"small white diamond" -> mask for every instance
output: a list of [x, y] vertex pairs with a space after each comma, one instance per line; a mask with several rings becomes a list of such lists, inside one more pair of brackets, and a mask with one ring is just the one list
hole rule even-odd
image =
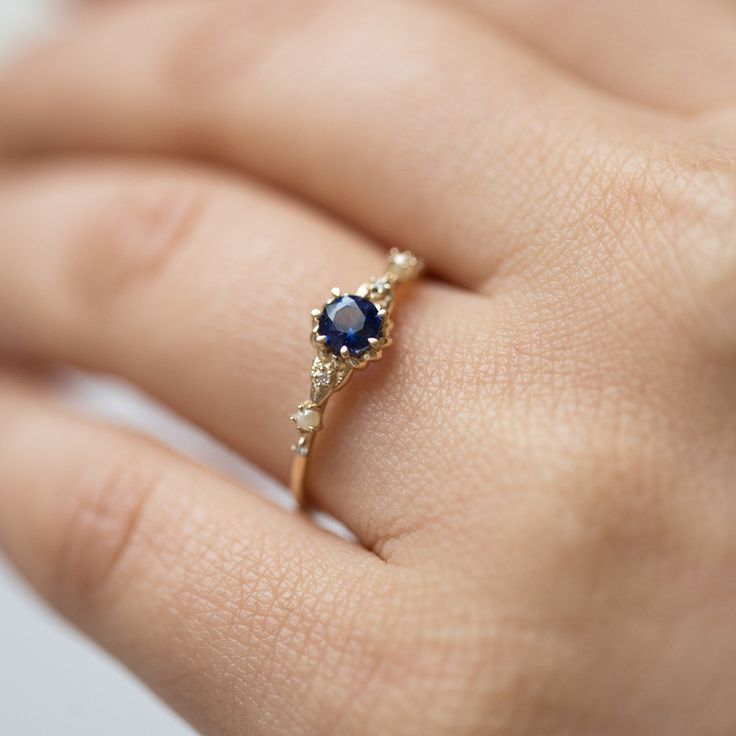
[[393, 261], [398, 267], [405, 268], [409, 266], [411, 262], [411, 253], [404, 251], [398, 253], [393, 256]]
[[397, 251], [390, 254], [389, 271], [398, 282], [402, 283], [412, 278], [418, 274], [422, 267], [421, 261], [414, 256], [410, 251]]
[[314, 360], [311, 373], [314, 382], [323, 386], [329, 386], [333, 381], [335, 370], [335, 366], [334, 361], [324, 362], [318, 355]]
[[329, 385], [332, 381], [332, 371], [326, 365], [322, 368], [318, 369], [313, 372], [313, 377], [316, 382], [321, 385]]

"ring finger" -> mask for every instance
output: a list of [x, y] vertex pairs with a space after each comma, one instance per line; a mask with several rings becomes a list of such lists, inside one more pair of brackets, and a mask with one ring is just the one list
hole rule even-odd
[[621, 167], [639, 156], [662, 121], [647, 113], [636, 111], [575, 82], [499, 36], [461, 6], [411, 1], [374, 0], [356, 3], [246, 0], [213, 4], [178, 0], [165, 3], [135, 3], [94, 14], [56, 47], [34, 57], [1, 84], [0, 101], [4, 106], [0, 148], [7, 152], [89, 148], [207, 156], [276, 182], [379, 238], [419, 252], [437, 273], [456, 283], [480, 290], [521, 252], [547, 250], [553, 234], [579, 226], [581, 212], [599, 202], [598, 194], [617, 183]]
[[[287, 476], [293, 432], [287, 415], [306, 394], [310, 359], [308, 311], [323, 302], [333, 284], [349, 290], [383, 270], [384, 256], [367, 241], [275, 193], [198, 168], [158, 164], [64, 163], [6, 173], [0, 203], [0, 349], [63, 360], [128, 376], [282, 479]], [[420, 380], [431, 364], [452, 372], [453, 358], [439, 355], [440, 336], [453, 334], [455, 323], [475, 313], [481, 297], [426, 283], [397, 309], [397, 343], [384, 364], [355, 378], [362, 390], [335, 397], [333, 431], [327, 426], [313, 469], [312, 500], [341, 519], [370, 547], [422, 520], [437, 498], [411, 503], [412, 488], [429, 486], [430, 476], [442, 487], [438, 464], [431, 462], [435, 420], [455, 400], [451, 389], [436, 397], [432, 382]], [[432, 324], [432, 358], [428, 353], [425, 324]], [[405, 447], [406, 421], [412, 422], [412, 448]]]

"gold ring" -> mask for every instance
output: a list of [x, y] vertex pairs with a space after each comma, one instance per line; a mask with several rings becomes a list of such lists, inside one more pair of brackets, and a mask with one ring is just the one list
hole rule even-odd
[[323, 414], [329, 398], [346, 384], [355, 369], [362, 369], [370, 362], [381, 359], [384, 348], [389, 345], [392, 326], [391, 315], [397, 287], [418, 277], [424, 267], [423, 261], [408, 251], [391, 249], [386, 273], [361, 285], [354, 293], [343, 293], [338, 287], [331, 289], [332, 296], [321, 309], [311, 310], [312, 328], [311, 338], [317, 349], [317, 354], [312, 364], [310, 399], [300, 405], [291, 419], [296, 425], [299, 437], [291, 449], [294, 454], [291, 473], [290, 487], [300, 507], [307, 508], [305, 484], [307, 467], [315, 436], [323, 426]]

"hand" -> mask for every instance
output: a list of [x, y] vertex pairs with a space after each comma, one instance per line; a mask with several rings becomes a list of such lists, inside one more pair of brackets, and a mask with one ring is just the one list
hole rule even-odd
[[[39, 590], [205, 734], [386, 734], [528, 736], [726, 736], [736, 725], [736, 491], [736, 102], [733, 10], [715, 3], [684, 0], [673, 9], [636, 3], [470, 2], [247, 0], [212, 3], [166, 0], [95, 10], [58, 42], [28, 59], [0, 84], [0, 149], [6, 155], [0, 200], [0, 349], [7, 355], [73, 364], [125, 376], [282, 480], [288, 476], [293, 429], [287, 418], [308, 387], [308, 314], [336, 284], [350, 290], [382, 269], [387, 243], [409, 248], [426, 258], [433, 276], [404, 296], [396, 311], [395, 345], [335, 398], [311, 468], [310, 499], [348, 525], [362, 544], [348, 544], [140, 437], [76, 418], [7, 374], [0, 385], [0, 544]], [[535, 50], [497, 30], [477, 10], [501, 20]], [[609, 11], [602, 28], [586, 21]]]

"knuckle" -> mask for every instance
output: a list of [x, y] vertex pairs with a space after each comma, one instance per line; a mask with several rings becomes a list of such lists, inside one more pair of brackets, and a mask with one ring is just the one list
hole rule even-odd
[[230, 3], [227, 12], [222, 12], [222, 7], [198, 9], [193, 23], [186, 23], [187, 28], [176, 44], [164, 71], [170, 89], [175, 93], [189, 97], [193, 94], [210, 98], [219, 94], [224, 86], [236, 81], [242, 82], [243, 75], [263, 64], [286, 43], [294, 33], [303, 30], [328, 0], [288, 0], [282, 3], [269, 0], [248, 0], [242, 3]]
[[569, 208], [574, 219], [566, 224], [574, 240], [584, 246], [567, 256], [582, 274], [590, 273], [594, 288], [604, 284], [607, 303], [619, 310], [624, 299], [628, 315], [635, 307], [642, 315], [650, 314], [674, 332], [696, 341], [711, 337], [717, 346], [728, 340], [731, 348], [736, 332], [730, 315], [736, 302], [736, 291], [733, 287], [736, 264], [736, 172], [731, 163], [703, 155], [688, 156], [679, 151], [663, 148], [637, 149], [610, 143], [596, 147], [595, 160], [587, 167], [577, 183], [578, 207]]
[[143, 470], [133, 460], [129, 463], [123, 461], [111, 466], [94, 465], [74, 472], [69, 484], [71, 489], [60, 518], [60, 530], [56, 555], [56, 575], [65, 603], [77, 606], [117, 597], [124, 586], [124, 570], [138, 547], [139, 527], [147, 505], [157, 485], [157, 480], [153, 472]]
[[611, 578], [618, 572], [624, 578], [647, 568], [652, 561], [665, 558], [682, 544], [690, 523], [691, 506], [680, 476], [681, 465], [662, 460], [670, 455], [666, 448], [668, 441], [656, 434], [646, 439], [618, 430], [608, 429], [589, 429], [586, 436], [566, 448], [554, 481], [555, 488], [568, 516], [570, 535], [558, 552], [566, 558], [562, 564], [585, 574], [593, 574], [596, 569], [605, 568]]
[[[553, 423], [547, 415], [541, 424], [534, 423], [528, 431], [532, 437], [544, 436], [544, 442], [538, 442], [523, 455], [523, 463], [544, 469], [543, 475], [535, 479], [546, 510], [529, 518], [533, 528], [532, 537], [540, 539], [541, 545], [580, 560], [596, 558], [595, 549], [617, 556], [623, 551], [634, 557], [672, 540], [679, 532], [681, 510], [674, 501], [673, 489], [682, 487], [679, 477], [680, 467], [662, 460], [672, 452], [675, 436], [658, 428], [669, 425], [669, 420], [655, 415], [659, 410], [636, 406], [637, 422], [653, 431], [631, 431], [630, 414], [634, 407], [633, 403], [607, 392], [590, 401], [591, 409], [587, 409], [576, 400], [562, 399], [556, 403]], [[548, 525], [549, 514], [558, 517], [566, 532], [564, 537], [549, 538], [549, 533], [556, 535], [559, 529]], [[549, 412], [549, 404], [539, 408], [542, 413]], [[519, 468], [520, 477], [525, 478], [524, 468]], [[676, 497], [684, 502], [686, 493]]]
[[720, 250], [723, 243], [717, 243], [715, 236], [733, 231], [736, 214], [736, 178], [733, 173], [711, 162], [688, 159], [673, 153], [619, 148], [605, 158], [583, 183], [590, 190], [582, 210], [581, 223], [599, 236], [598, 242], [617, 249], [641, 261], [644, 256], [652, 257], [655, 268], [666, 264], [668, 259]]
[[421, 573], [404, 591], [403, 605], [399, 608], [401, 620], [385, 625], [378, 635], [374, 635], [361, 669], [380, 679], [380, 689], [362, 686], [358, 697], [353, 693], [351, 703], [358, 703], [358, 712], [372, 719], [375, 732], [389, 731], [397, 702], [402, 703], [408, 721], [413, 724], [412, 733], [443, 734], [452, 724], [452, 734], [477, 733], [477, 723], [488, 724], [487, 733], [506, 733], [521, 705], [523, 680], [530, 675], [521, 655], [520, 628], [503, 621], [491, 607], [479, 606], [476, 596], [470, 600], [463, 594], [439, 597], [438, 591], [448, 586]]
[[704, 164], [696, 173], [690, 195], [701, 206], [696, 228], [690, 231], [690, 238], [685, 240], [685, 248], [680, 250], [687, 269], [682, 269], [687, 283], [680, 284], [685, 305], [693, 316], [697, 331], [711, 353], [732, 353], [736, 345], [736, 323], [733, 317], [736, 306], [736, 169], [728, 169], [718, 164]]
[[710, 352], [720, 353], [724, 348], [731, 352], [736, 338], [736, 326], [732, 317], [736, 301], [736, 173], [718, 162], [701, 161], [673, 164], [667, 173], [665, 197], [670, 220], [666, 240], [660, 242], [663, 263], [664, 291], [688, 334], [695, 339], [699, 348], [705, 347]]
[[73, 285], [87, 303], [95, 308], [112, 309], [131, 291], [138, 297], [141, 289], [149, 288], [167, 270], [177, 253], [192, 243], [196, 229], [206, 213], [210, 195], [208, 182], [196, 175], [182, 175], [182, 171], [167, 171], [154, 174], [134, 175], [135, 181], [118, 187], [90, 218], [83, 233], [72, 266]]
[[[641, 231], [647, 242], [655, 244], [666, 265], [668, 259], [686, 273], [688, 280], [694, 275], [700, 286], [707, 286], [713, 271], [720, 274], [723, 265], [733, 261], [733, 239], [736, 234], [736, 173], [724, 168], [713, 162], [685, 160], [668, 157], [653, 160], [648, 164], [647, 186], [637, 188], [636, 184], [628, 184], [637, 202], [638, 221], [643, 223]], [[673, 268], [666, 269], [672, 276]]]

